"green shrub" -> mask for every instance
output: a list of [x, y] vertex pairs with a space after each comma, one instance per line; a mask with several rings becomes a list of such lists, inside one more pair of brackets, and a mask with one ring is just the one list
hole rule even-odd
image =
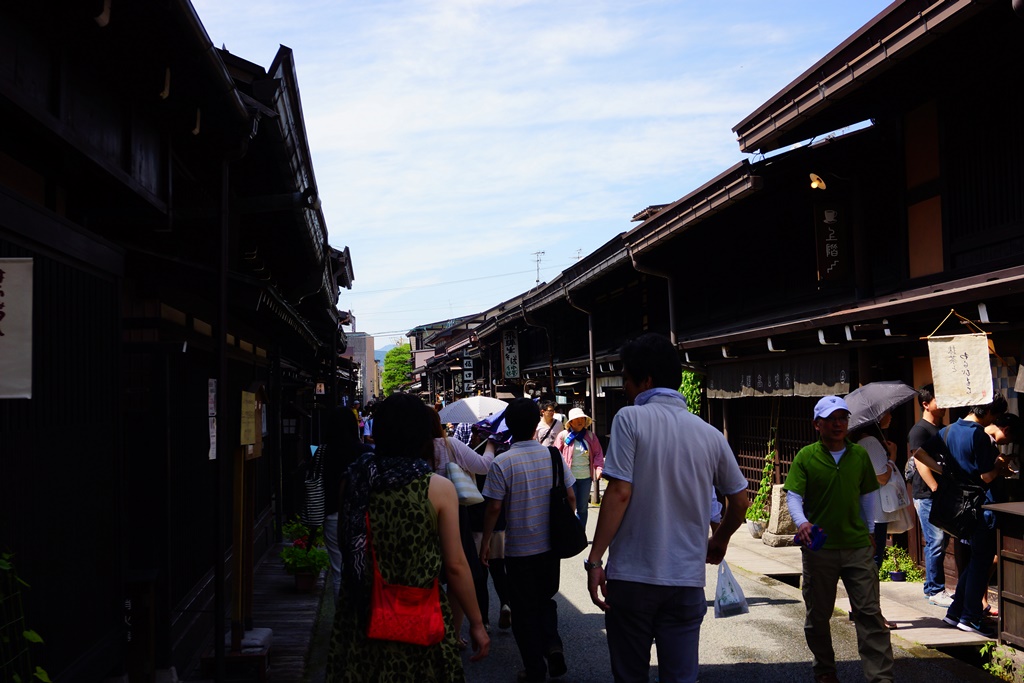
[[924, 577], [923, 573], [910, 556], [905, 549], [898, 546], [889, 546], [886, 549], [884, 558], [879, 569], [879, 579], [882, 581], [890, 581], [889, 573], [901, 571], [905, 573], [907, 582], [919, 582], [923, 581]]

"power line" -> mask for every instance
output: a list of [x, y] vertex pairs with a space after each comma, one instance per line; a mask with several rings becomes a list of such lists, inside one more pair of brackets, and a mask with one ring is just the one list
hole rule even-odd
[[[491, 275], [452, 281], [424, 284], [411, 285], [385, 289], [356, 291], [355, 289], [350, 293], [353, 295], [384, 293], [412, 289], [418, 289], [477, 281], [481, 280], [505, 277], [534, 272], [530, 270]], [[539, 283], [539, 271], [549, 271], [560, 267], [556, 265], [538, 268], [538, 283]]]
[[495, 278], [504, 277], [533, 272], [534, 271], [523, 271], [494, 275], [484, 276], [460, 280], [427, 284], [411, 285], [386, 289], [359, 291], [352, 294], [370, 294], [391, 292], [412, 289], [420, 289], [430, 287], [442, 286]]

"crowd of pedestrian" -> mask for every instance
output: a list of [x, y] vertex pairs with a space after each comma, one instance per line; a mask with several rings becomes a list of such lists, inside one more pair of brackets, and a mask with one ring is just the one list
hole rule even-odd
[[[328, 458], [324, 476], [337, 492], [328, 497], [328, 535], [338, 605], [327, 681], [464, 681], [460, 651], [472, 647], [471, 662], [487, 656], [490, 646], [489, 577], [498, 597], [498, 627], [511, 629], [523, 666], [515, 680], [536, 683], [565, 675], [568, 670], [555, 597], [559, 590], [561, 559], [552, 549], [548, 514], [555, 469], [561, 466], [568, 504], [585, 530], [591, 492], [606, 484], [592, 543], [583, 565], [592, 602], [604, 612], [611, 672], [616, 683], [648, 681], [652, 646], [657, 647], [660, 682], [696, 681], [701, 624], [707, 611], [704, 565], [721, 563], [748, 507], [747, 482], [724, 435], [689, 410], [679, 390], [682, 369], [676, 349], [666, 337], [646, 333], [622, 347], [623, 389], [630, 403], [613, 417], [607, 454], [591, 428], [594, 420], [577, 406], [561, 416], [555, 403], [524, 398], [509, 401], [498, 425], [465, 423], [443, 427], [436, 410], [410, 395], [400, 395], [338, 414], [319, 453]], [[896, 467], [897, 445], [889, 439], [890, 410], [850, 430], [851, 407], [838, 395], [820, 398], [810, 418], [819, 438], [796, 453], [782, 488], [802, 549], [802, 590], [805, 606], [804, 631], [816, 683], [838, 682], [830, 625], [840, 579], [849, 597], [864, 676], [871, 683], [893, 681], [892, 627], [879, 608], [879, 569], [890, 535], [903, 530], [903, 517], [880, 503], [879, 487], [910, 485], [925, 547], [924, 599], [948, 609], [943, 621], [962, 630], [988, 635], [986, 601], [995, 548], [995, 515], [986, 511], [972, 533], [954, 543], [963, 559], [954, 593], [947, 592], [943, 561], [949, 536], [931, 522], [932, 498], [947, 468], [955, 468], [984, 485], [989, 503], [1000, 499], [998, 480], [1010, 473], [1010, 463], [998, 448], [1021, 437], [1020, 422], [1001, 395], [946, 427], [931, 384], [916, 394], [923, 417], [909, 432], [906, 470]], [[426, 645], [368, 637], [371, 591], [378, 581], [425, 590], [439, 582], [448, 589], [438, 594], [445, 627], [440, 640]], [[447, 472], [452, 462], [474, 477], [484, 503], [462, 506]], [[464, 620], [469, 622], [468, 641], [462, 638]]]

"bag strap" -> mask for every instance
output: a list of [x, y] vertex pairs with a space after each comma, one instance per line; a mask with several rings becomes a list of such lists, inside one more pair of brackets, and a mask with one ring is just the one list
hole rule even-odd
[[[446, 435], [442, 437], [444, 441], [445, 450], [447, 453], [447, 459], [444, 465], [446, 470], [447, 462], [457, 462], [454, 458], [454, 449]], [[442, 463], [439, 462], [440, 458], [438, 457], [438, 462], [435, 463], [435, 469], [441, 469]]]
[[546, 433], [544, 435], [540, 440], [542, 442], [548, 438], [554, 426], [554, 422], [548, 429]]
[[322, 479], [323, 465], [326, 449], [326, 445], [320, 444], [314, 453], [313, 458], [313, 462], [312, 479]]
[[556, 448], [549, 446], [548, 449], [552, 459], [553, 473], [553, 487], [564, 487], [564, 482], [561, 453]]
[[369, 510], [368, 508], [365, 513], [366, 529], [366, 543], [371, 555], [374, 573], [379, 576], [380, 574], [374, 547], [372, 541], [372, 537]]

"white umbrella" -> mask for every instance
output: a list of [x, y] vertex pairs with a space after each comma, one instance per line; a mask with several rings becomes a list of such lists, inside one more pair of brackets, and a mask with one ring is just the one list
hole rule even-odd
[[502, 411], [508, 406], [505, 401], [485, 396], [473, 396], [453, 402], [446, 406], [440, 411], [439, 416], [442, 423], [475, 423], [491, 414]]

